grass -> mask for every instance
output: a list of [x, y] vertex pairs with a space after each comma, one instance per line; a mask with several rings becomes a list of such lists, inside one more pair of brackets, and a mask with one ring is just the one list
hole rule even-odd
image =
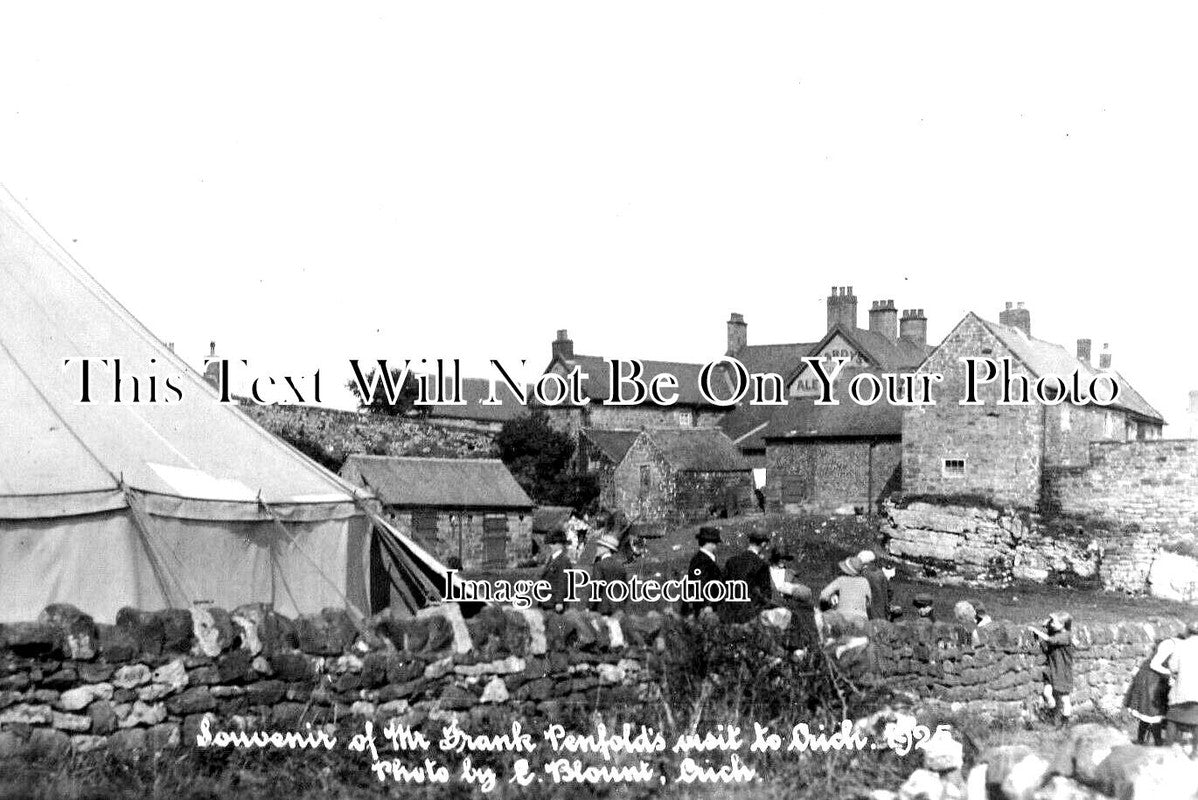
[[[408, 797], [428, 800], [468, 795], [460, 783], [436, 786], [376, 782], [363, 755], [338, 750], [331, 753], [215, 752], [186, 748], [156, 756], [36, 754], [0, 760], [0, 798], [166, 798], [184, 800], [231, 797], [358, 798]], [[872, 788], [896, 789], [920, 762], [917, 752], [903, 758], [888, 750], [815, 754], [751, 754], [740, 751], [758, 769], [764, 780], [745, 785], [672, 785], [668, 789], [597, 786], [571, 787], [569, 793], [578, 797], [666, 797], [753, 800], [867, 797]], [[786, 732], [793, 723], [832, 720], [827, 702], [816, 712], [808, 702], [820, 681], [787, 674], [746, 676], [720, 684], [715, 692], [704, 690], [707, 662], [698, 672], [682, 661], [671, 680], [688, 682], [673, 700], [635, 710], [642, 720], [674, 735], [697, 726], [702, 731], [733, 723], [751, 731], [754, 720]], [[939, 619], [950, 619], [953, 604], [960, 599], [981, 599], [995, 618], [1033, 624], [1059, 608], [1071, 611], [1079, 624], [1110, 623], [1161, 616], [1198, 620], [1198, 607], [1149, 598], [1024, 583], [1001, 588], [933, 584], [913, 569], [902, 568], [892, 585], [895, 601], [908, 608], [915, 593], [932, 591]], [[724, 542], [721, 559], [745, 545], [749, 530], [766, 531], [798, 557], [793, 564], [799, 579], [817, 590], [838, 574], [836, 563], [866, 547], [880, 551], [878, 527], [866, 517], [752, 516], [721, 522]], [[978, 751], [1000, 744], [1025, 744], [1050, 753], [1065, 734], [1038, 722], [981, 720], [966, 713], [917, 712], [918, 721], [932, 728], [946, 722], [966, 744], [967, 765]], [[669, 578], [681, 573], [695, 550], [695, 525], [647, 541], [644, 556], [629, 568], [643, 577]], [[561, 797], [563, 787], [545, 783], [519, 787], [501, 782], [487, 798], [537, 800]], [[732, 674], [717, 661], [737, 656], [738, 648], [725, 643], [706, 654], [712, 674]], [[884, 696], [855, 697], [853, 716], [860, 716], [889, 702]], [[680, 756], [671, 755], [662, 768], [676, 771]], [[537, 570], [507, 572], [503, 577], [529, 577]]]
[[[924, 577], [919, 568], [900, 565], [892, 587], [893, 599], [912, 617], [914, 595], [925, 592], [934, 594], [936, 619], [951, 620], [954, 603], [963, 600], [982, 600], [992, 617], [1026, 624], [1039, 623], [1052, 612], [1066, 609], [1074, 616], [1075, 624], [1104, 624], [1166, 616], [1198, 621], [1198, 607], [1150, 597], [1136, 597], [1117, 592], [1084, 590], [1019, 581], [1003, 588], [942, 584]], [[785, 546], [797, 559], [791, 563], [797, 578], [817, 592], [839, 574], [838, 562], [866, 548], [883, 553], [878, 525], [864, 516], [833, 516], [753, 515], [720, 522], [724, 542], [717, 556], [722, 560], [747, 544], [746, 534], [752, 530], [774, 533], [774, 541]], [[630, 570], [644, 577], [670, 578], [682, 574], [695, 550], [696, 525], [672, 530], [662, 537], [648, 540], [643, 558], [630, 566]]]

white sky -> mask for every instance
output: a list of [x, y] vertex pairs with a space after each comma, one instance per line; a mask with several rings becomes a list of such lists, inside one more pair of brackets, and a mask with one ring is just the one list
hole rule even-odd
[[159, 336], [196, 364], [213, 338], [224, 355], [250, 359], [254, 373], [323, 371], [327, 388], [349, 378], [347, 358], [462, 357], [478, 372], [489, 357], [544, 367], [555, 328], [569, 328], [579, 353], [705, 361], [723, 353], [728, 312], [745, 313], [751, 343], [814, 340], [825, 330], [824, 299], [832, 284], [855, 286], [863, 323], [873, 298], [925, 309], [936, 342], [969, 310], [995, 320], [1004, 300], [1026, 301], [1035, 335], [1070, 346], [1079, 335], [1110, 342], [1116, 365], [1168, 419], [1182, 424], [1188, 390], [1198, 387], [1195, 277], [1198, 207], [1198, 7], [1191, 3], [849, 3], [555, 2], [196, 4], [190, 14], [169, 3], [6, 7], [0, 67], [0, 179], [68, 250]]

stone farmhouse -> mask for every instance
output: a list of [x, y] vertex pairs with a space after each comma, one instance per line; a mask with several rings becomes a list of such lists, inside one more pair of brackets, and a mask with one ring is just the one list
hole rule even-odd
[[1121, 395], [1108, 407], [1080, 403], [1070, 388], [1052, 393], [1047, 404], [998, 405], [1001, 380], [980, 385], [978, 406], [948, 402], [904, 411], [902, 425], [902, 499], [887, 508], [889, 548], [894, 555], [971, 580], [1000, 581], [1016, 578], [1094, 586], [1193, 601], [1198, 595], [1198, 442], [1161, 439], [1164, 419], [1112, 366], [1109, 352], [1101, 353], [1097, 367], [1091, 363], [1091, 341], [1080, 339], [1075, 352], [1031, 336], [1030, 312], [1008, 304], [997, 324], [968, 313], [920, 368], [945, 375], [939, 391], [947, 398], [963, 396], [966, 389], [962, 356], [1010, 359], [1012, 380], [1077, 373], [1084, 380], [1102, 373], [1119, 380]]
[[[1062, 346], [1031, 337], [1029, 311], [1022, 308], [1007, 308], [997, 324], [968, 313], [922, 365], [919, 372], [937, 372], [946, 376], [937, 389], [941, 401], [935, 405], [909, 409], [903, 416], [903, 491], [907, 496], [986, 496], [998, 504], [1038, 509], [1047, 472], [1055, 468], [1087, 465], [1092, 442], [1160, 439], [1165, 420], [1125, 379], [1111, 369], [1110, 353], [1103, 353], [1097, 371], [1090, 362], [1090, 340], [1080, 340], [1075, 355]], [[1076, 369], [1086, 380], [1104, 371], [1118, 380], [1122, 391], [1114, 406], [1075, 403], [1075, 398], [1064, 397], [1059, 404], [998, 405], [1001, 379], [981, 385], [979, 397], [983, 405], [963, 406], [956, 401], [966, 395], [966, 377], [960, 359], [967, 356], [1007, 359], [1014, 365], [1012, 374], [1033, 380], [1049, 375], [1070, 376]]]

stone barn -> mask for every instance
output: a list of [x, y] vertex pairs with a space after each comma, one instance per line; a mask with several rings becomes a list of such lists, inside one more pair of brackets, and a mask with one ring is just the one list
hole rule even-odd
[[340, 472], [343, 478], [373, 491], [383, 505], [385, 515], [399, 530], [413, 538], [447, 564], [456, 558], [465, 570], [514, 568], [530, 558], [534, 504], [499, 459], [460, 459], [351, 455]]
[[808, 398], [798, 398], [777, 412], [764, 436], [767, 480], [765, 491], [768, 509], [796, 513], [808, 511], [830, 511], [847, 506], [869, 514], [879, 509], [879, 502], [901, 490], [902, 428], [903, 409], [882, 400], [871, 406], [859, 405], [846, 398], [835, 406], [817, 406]]
[[640, 430], [617, 430], [583, 429], [579, 440], [578, 455], [579, 471], [596, 476], [600, 491], [599, 502], [601, 507], [614, 510], [617, 506], [614, 479], [615, 471], [640, 434]]
[[623, 511], [631, 521], [675, 523], [696, 521], [716, 516], [734, 516], [756, 508], [751, 465], [743, 458], [729, 437], [718, 429], [653, 429], [641, 431], [612, 474], [611, 508]]

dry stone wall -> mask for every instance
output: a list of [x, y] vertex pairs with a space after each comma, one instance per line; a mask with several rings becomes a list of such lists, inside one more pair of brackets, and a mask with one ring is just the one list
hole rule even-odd
[[[957, 704], [974, 712], [1001, 716], [1029, 713], [1038, 701], [1046, 662], [1038, 641], [1025, 626], [997, 621], [972, 633], [955, 624], [908, 622], [893, 624], [882, 622], [870, 623], [871, 652], [864, 667], [893, 687], [948, 704]], [[1118, 713], [1128, 685], [1142, 662], [1154, 652], [1157, 641], [1181, 633], [1185, 624], [1174, 618], [1116, 624], [1074, 627], [1074, 707], [1080, 714], [1094, 710], [1109, 714]]]
[[[411, 619], [374, 618], [356, 626], [345, 612], [333, 609], [289, 620], [258, 604], [229, 611], [213, 607], [150, 612], [122, 609], [115, 625], [98, 624], [72, 606], [49, 606], [37, 622], [0, 625], [0, 756], [32, 746], [66, 751], [163, 749], [181, 744], [193, 745], [203, 729], [292, 731], [349, 721], [394, 720], [414, 727], [451, 718], [501, 731], [518, 719], [528, 729], [565, 719], [571, 710], [626, 712], [660, 698], [660, 658], [671, 630], [685, 623], [662, 615], [606, 617], [577, 610], [558, 615], [490, 606], [467, 621], [450, 605]], [[1037, 644], [1023, 627], [999, 622], [980, 630], [976, 638], [954, 624], [870, 623], [870, 646], [845, 662], [861, 676], [930, 699], [996, 713], [1024, 712], [1037, 696], [1043, 661]], [[1180, 620], [1077, 628], [1075, 632], [1075, 703], [1078, 709], [1116, 710], [1131, 676], [1159, 639], [1182, 630]]]
[[1189, 439], [1091, 443], [1089, 466], [1054, 467], [1045, 469], [1041, 502], [1034, 510], [1012, 506], [1000, 507], [986, 498], [914, 497], [886, 507], [890, 552], [898, 556], [968, 580], [1002, 582], [1015, 578], [1094, 586], [1190, 602], [1198, 601], [1198, 442]]

